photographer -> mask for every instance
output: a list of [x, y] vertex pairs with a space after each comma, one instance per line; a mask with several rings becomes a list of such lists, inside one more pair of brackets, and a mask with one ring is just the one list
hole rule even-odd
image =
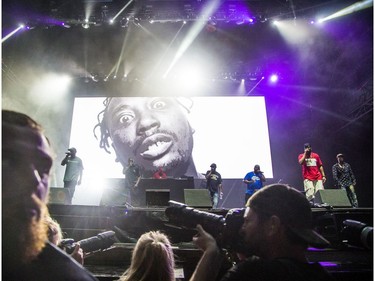
[[[282, 281], [305, 280], [317, 281], [334, 280], [318, 263], [308, 263], [306, 253], [308, 245], [316, 247], [327, 247], [330, 243], [312, 229], [312, 217], [309, 203], [302, 193], [287, 185], [281, 184], [273, 184], [263, 188], [251, 197], [245, 212], [243, 225], [241, 229], [241, 234], [244, 238], [248, 258], [229, 269], [221, 280], [231, 281], [238, 280], [275, 280]], [[204, 252], [190, 280], [193, 281], [216, 280], [221, 265], [224, 259], [215, 239], [199, 225], [197, 227], [198, 233], [193, 239], [194, 243]]]
[[64, 166], [66, 165], [66, 168], [63, 181], [64, 181], [64, 188], [68, 188], [69, 194], [68, 203], [72, 205], [72, 199], [74, 195], [75, 191], [76, 184], [80, 185], [82, 181], [82, 177], [83, 165], [82, 160], [78, 157], [76, 156], [77, 150], [73, 147], [68, 149], [68, 152], [65, 153], [66, 155], [64, 159], [62, 160], [61, 165]]
[[26, 114], [3, 109], [2, 114], [2, 220], [3, 224], [2, 235], [2, 280], [33, 281], [67, 281], [71, 280], [80, 281], [97, 280], [93, 275], [50, 242], [48, 242], [47, 230], [45, 219], [48, 215], [47, 203], [48, 199], [50, 170], [53, 163], [53, 155], [51, 146], [40, 125]]
[[[63, 234], [59, 223], [49, 216], [48, 215], [45, 219], [48, 230], [48, 240], [52, 243], [58, 247], [63, 238]], [[83, 251], [80, 246], [78, 242], [76, 244], [73, 251], [70, 255], [75, 260], [82, 265], [84, 265], [84, 255]]]

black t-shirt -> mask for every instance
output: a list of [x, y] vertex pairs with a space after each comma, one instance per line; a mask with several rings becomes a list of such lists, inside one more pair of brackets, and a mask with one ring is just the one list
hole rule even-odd
[[126, 170], [125, 175], [125, 177], [126, 187], [131, 188], [133, 188], [137, 181], [140, 176], [140, 174], [139, 167], [136, 165], [132, 165]]
[[334, 281], [333, 277], [318, 263], [304, 263], [289, 259], [283, 259], [281, 258], [270, 261], [263, 260], [256, 257], [252, 257], [230, 269], [224, 276], [221, 281], [274, 281]]
[[[211, 173], [211, 174], [207, 180], [207, 190], [208, 188], [210, 192], [218, 192], [218, 186], [222, 183], [222, 179], [220, 173], [219, 173], [215, 171]], [[206, 176], [211, 172], [210, 170], [206, 172]]]

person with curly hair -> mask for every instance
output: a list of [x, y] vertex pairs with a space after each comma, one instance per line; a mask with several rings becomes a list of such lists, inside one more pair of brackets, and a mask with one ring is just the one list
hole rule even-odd
[[139, 166], [143, 177], [151, 179], [155, 171], [161, 167], [168, 175], [175, 178], [179, 178], [184, 176], [198, 178], [203, 178], [203, 175], [197, 172], [192, 156], [192, 152], [194, 144], [193, 139], [194, 130], [191, 126], [187, 117], [191, 106], [187, 105], [180, 98], [162, 97], [111, 97], [104, 100], [105, 109], [98, 114], [98, 123], [94, 129], [94, 134], [99, 128], [100, 132], [100, 141], [99, 146], [109, 153], [111, 145], [116, 154], [116, 161], [120, 162], [124, 168], [128, 165], [128, 159], [132, 158]]

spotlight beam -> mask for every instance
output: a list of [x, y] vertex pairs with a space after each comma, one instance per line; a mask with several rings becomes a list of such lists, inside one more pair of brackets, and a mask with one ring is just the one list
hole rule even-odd
[[85, 10], [85, 21], [87, 21], [88, 22], [93, 12], [94, 8], [94, 3], [90, 2], [89, 1], [86, 5]]
[[248, 95], [261, 83], [264, 79], [264, 77], [262, 77], [253, 87], [253, 88], [248, 91], [247, 94]]
[[327, 21], [332, 19], [350, 14], [364, 9], [373, 6], [373, 0], [365, 0], [363, 1], [357, 2], [335, 13], [324, 18], [319, 20], [319, 22], [322, 22]]
[[25, 27], [22, 25], [21, 24], [18, 28], [11, 32], [9, 34], [2, 38], [1, 42], [3, 43], [5, 41], [16, 33], [21, 29]]
[[[128, 43], [130, 39], [129, 40], [130, 33], [128, 32], [126, 32], [123, 43], [120, 55], [116, 64], [113, 69], [112, 69], [110, 74], [114, 72], [115, 72], [115, 76], [117, 76], [121, 62], [124, 62], [125, 62], [125, 59], [127, 56], [125, 54], [127, 50], [128, 47], [129, 49], [129, 45]], [[155, 39], [155, 41], [159, 41], [157, 37], [151, 32], [146, 28], [139, 23], [137, 23], [136, 26], [140, 28], [145, 32], [151, 37]], [[127, 75], [130, 71], [131, 70], [127, 70], [126, 67], [125, 63], [124, 64], [124, 74]], [[133, 68], [132, 66], [129, 68]]]
[[158, 62], [155, 66], [153, 71], [151, 72], [154, 73], [162, 62], [164, 58], [168, 52], [170, 48], [173, 44], [176, 39], [185, 25], [184, 23], [183, 23], [171, 41], [168, 45], [166, 49], [162, 55]]
[[[206, 23], [205, 21], [197, 21], [192, 27], [181, 44], [181, 45], [176, 54], [173, 60], [167, 70], [162, 77], [166, 78], [173, 67], [186, 51], [198, 35], [204, 28]], [[202, 14], [202, 18], [208, 18], [212, 15], [213, 15], [220, 5], [219, 1], [213, 0], [203, 9]]]
[[[115, 76], [116, 74], [117, 76], [118, 72], [121, 62], [124, 62], [126, 56], [124, 55], [126, 50], [126, 46], [128, 46], [127, 42], [130, 40], [129, 37], [129, 32], [126, 32], [125, 35], [122, 46], [120, 55], [115, 67]], [[124, 69], [124, 72], [127, 76], [128, 73], [129, 72]], [[110, 74], [109, 75], [114, 71], [114, 69], [112, 69]], [[124, 68], [125, 68], [125, 62], [124, 64]]]
[[296, 19], [295, 7], [293, 1], [293, 0], [288, 1], [290, 2], [290, 7], [293, 14], [294, 19]]
[[112, 19], [114, 22], [116, 18], [133, 2], [133, 0], [131, 0], [122, 8], [121, 9]]

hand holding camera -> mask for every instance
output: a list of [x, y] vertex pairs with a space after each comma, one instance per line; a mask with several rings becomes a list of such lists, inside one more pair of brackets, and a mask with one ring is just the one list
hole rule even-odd
[[196, 229], [198, 233], [193, 237], [193, 241], [196, 246], [202, 250], [205, 251], [209, 249], [211, 250], [215, 250], [217, 248], [217, 244], [215, 238], [203, 229], [203, 228], [199, 223], [196, 227]]

